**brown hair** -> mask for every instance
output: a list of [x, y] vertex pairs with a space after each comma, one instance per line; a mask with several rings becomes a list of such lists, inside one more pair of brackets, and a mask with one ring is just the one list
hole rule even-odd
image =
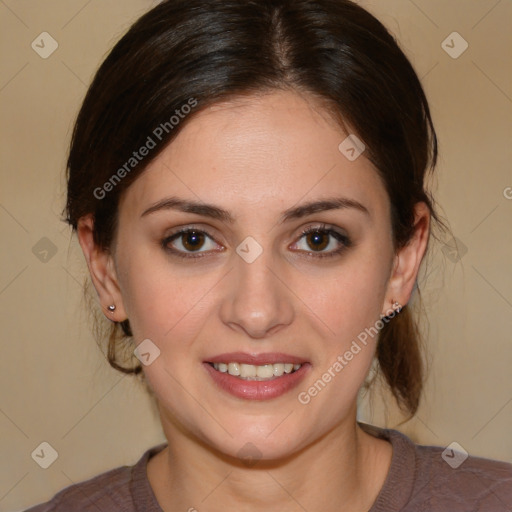
[[[67, 220], [75, 230], [82, 215], [93, 214], [95, 242], [107, 251], [115, 235], [119, 197], [194, 115], [209, 105], [236, 97], [278, 89], [291, 89], [320, 98], [341, 123], [349, 126], [366, 145], [366, 155], [376, 168], [385, 185], [391, 204], [391, 223], [395, 250], [410, 241], [414, 226], [414, 205], [422, 200], [429, 206], [434, 221], [444, 226], [434, 209], [433, 200], [425, 185], [427, 173], [435, 167], [437, 156], [437, 140], [424, 91], [412, 66], [393, 38], [377, 19], [353, 2], [344, 0], [166, 0], [143, 15], [116, 44], [97, 72], [84, 100], [74, 128], [68, 161]], [[380, 369], [399, 405], [413, 415], [417, 410], [423, 384], [423, 367], [416, 321], [406, 305], [399, 315], [386, 324], [380, 333], [377, 352]], [[106, 356], [113, 367], [127, 373], [141, 373], [141, 366], [124, 367], [123, 347], [131, 351], [129, 338], [132, 334], [128, 321], [113, 325]], [[133, 152], [144, 145], [152, 134], [156, 146], [141, 161], [133, 159]], [[195, 102], [197, 108], [185, 110]]]

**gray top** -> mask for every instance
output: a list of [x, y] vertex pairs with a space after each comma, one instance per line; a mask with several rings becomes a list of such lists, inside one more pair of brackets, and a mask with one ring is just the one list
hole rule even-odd
[[[448, 450], [443, 457], [443, 447], [415, 445], [407, 436], [393, 429], [383, 429], [363, 423], [358, 423], [366, 432], [391, 442], [393, 451], [391, 464], [384, 484], [369, 512], [512, 512], [512, 464], [493, 460], [469, 456], [459, 465], [461, 460], [457, 451]], [[88, 480], [63, 489], [48, 502], [29, 509], [24, 512], [111, 512], [115, 511], [130, 512], [163, 512], [158, 503], [147, 478], [146, 466], [149, 458], [166, 447], [165, 443], [148, 449], [135, 465], [119, 467]]]

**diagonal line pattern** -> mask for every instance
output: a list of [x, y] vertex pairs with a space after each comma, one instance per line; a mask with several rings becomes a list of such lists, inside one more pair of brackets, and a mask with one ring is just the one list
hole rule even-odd
[[[315, 184], [311, 186], [309, 190], [300, 197], [299, 200], [295, 202], [292, 206], [293, 207], [299, 204], [300, 201], [315, 187], [333, 170], [336, 166], [336, 164], [333, 164], [329, 169]], [[276, 223], [270, 228], [269, 232], [273, 230], [277, 223]]]
[[19, 221], [14, 215], [10, 213], [10, 211], [1, 204], [0, 203], [0, 208], [1, 208], [19, 225], [28, 235], [29, 233], [29, 232]]
[[28, 440], [29, 438], [29, 437], [14, 421], [1, 409], [0, 408], [0, 413], [1, 413], [18, 429]]
[[491, 214], [500, 206], [498, 205], [492, 210], [491, 211], [487, 216], [482, 219], [482, 221], [477, 224], [470, 232], [470, 234], [474, 232]]
[[60, 28], [63, 29], [74, 19], [79, 15], [92, 0], [88, 0], [83, 6], [82, 8], [81, 8]]
[[267, 471], [267, 474], [287, 493], [290, 498], [294, 501], [306, 512], [308, 512], [306, 508], [286, 489], [271, 473]]
[[486, 423], [475, 433], [471, 439], [474, 439], [488, 424], [493, 421], [495, 417], [499, 415], [504, 408], [512, 401], [512, 396]]
[[439, 64], [439, 61], [438, 61], [425, 73], [421, 76], [420, 80], [424, 80]]
[[505, 301], [508, 305], [512, 307], [512, 303], [505, 297], [501, 294], [501, 292], [494, 287], [483, 275], [483, 274], [478, 271], [474, 265], [471, 266], [491, 288]]
[[62, 266], [62, 267], [67, 274], [82, 288], [83, 288], [83, 284], [79, 282], [73, 274], [63, 265]]
[[174, 175], [185, 187], [201, 201], [204, 202], [198, 195], [198, 194], [191, 189], [168, 165], [165, 164], [165, 162], [162, 162], [162, 165]]
[[287, 418], [295, 411], [293, 410], [285, 416], [276, 426], [276, 427], [269, 432], [266, 437], [267, 438], [277, 430], [280, 425], [284, 423]]
[[209, 492], [201, 502], [202, 503], [219, 487], [220, 487], [225, 480], [231, 475], [232, 471], [230, 471], [222, 480], [210, 493]]
[[234, 267], [233, 267], [227, 271], [217, 282], [209, 288], [184, 315], [165, 333], [165, 336], [167, 336], [171, 330], [172, 330], [189, 314], [206, 295], [216, 286], [217, 286], [220, 281], [228, 274], [232, 271]]
[[28, 471], [27, 473], [16, 482], [1, 498], [0, 496], [0, 502], [8, 496], [14, 489], [29, 473]]
[[81, 423], [86, 416], [108, 395], [120, 382], [128, 376], [129, 375], [123, 375], [110, 389], [106, 391], [102, 397], [98, 400], [96, 402], [74, 425], [63, 435], [61, 439], [65, 439], [69, 434], [69, 433], [77, 427], [79, 423]]
[[472, 60], [473, 65], [493, 84], [510, 102], [512, 102], [512, 98], [509, 97], [498, 85], [492, 78], [488, 75]]
[[409, 2], [415, 6], [436, 28], [440, 28], [439, 27], [436, 22], [423, 11], [413, 0], [409, 0]]
[[330, 332], [334, 335], [336, 335], [336, 334], [319, 316], [301, 299], [285, 282], [281, 279], [279, 277], [267, 264], [266, 266], [272, 273], [283, 285], [287, 287], [290, 292], [296, 297], [310, 310], [313, 315], [321, 321]]
[[416, 419], [421, 422], [424, 426], [426, 428], [436, 437], [438, 438], [439, 437], [424, 421], [417, 415], [416, 414]]
[[502, 504], [504, 508], [499, 510], [503, 512], [511, 512], [512, 508], [509, 508], [512, 504], [507, 504], [496, 494], [492, 488], [482, 482], [481, 479], [480, 475], [474, 474], [476, 473], [471, 472], [470, 474], [475, 477], [479, 484], [481, 489], [487, 491], [487, 494], [484, 495], [487, 496], [491, 494]]
[[[426, 484], [419, 488], [416, 493], [409, 498], [409, 502], [407, 503], [413, 503], [417, 496], [421, 496], [423, 492], [423, 490], [429, 487], [430, 487], [431, 483], [434, 479], [436, 477], [436, 473], [432, 473]], [[501, 499], [493, 492], [493, 493], [501, 502]], [[415, 502], [416, 506], [420, 504]]]
[[[100, 508], [91, 498], [89, 494], [86, 494], [83, 490], [79, 489], [79, 490], [83, 497], [85, 497], [98, 511], [103, 512], [109, 512], [104, 509]], [[62, 469], [61, 472], [72, 484], [76, 484]]]
[[501, 2], [501, 0], [498, 0], [495, 5], [482, 16], [471, 28], [472, 29], [473, 29], [485, 19]]
[[170, 373], [168, 369], [164, 367], [164, 371], [187, 393], [212, 419], [232, 438], [233, 438], [233, 436], [215, 417], [202, 405], [200, 401], [189, 392], [175, 377]]
[[1, 87], [0, 90], [1, 91], [12, 81], [29, 65], [29, 62], [27, 62]]
[[421, 487], [417, 490], [417, 492], [410, 496], [409, 499], [408, 503], [413, 503], [417, 496], [421, 496], [422, 493], [425, 488], [430, 487], [431, 483], [436, 476], [436, 473], [432, 472], [431, 471], [428, 481]]
[[18, 277], [28, 268], [28, 265], [27, 265], [12, 279], [7, 284], [0, 292], [0, 296]]
[[63, 60], [61, 60], [62, 64], [80, 81], [86, 88], [87, 86], [87, 84], [80, 78], [78, 74], [73, 71]]
[[10, 7], [6, 4], [4, 0], [0, 0], [0, 3], [3, 5], [17, 18], [27, 29], [30, 28], [23, 20], [23, 19], [14, 12], [11, 7]]

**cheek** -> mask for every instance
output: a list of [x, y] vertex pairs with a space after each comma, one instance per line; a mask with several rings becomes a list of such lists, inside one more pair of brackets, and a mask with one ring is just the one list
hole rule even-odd
[[186, 348], [196, 336], [202, 325], [202, 318], [206, 317], [205, 309], [209, 299], [208, 291], [214, 288], [217, 282], [221, 285], [222, 275], [216, 272], [181, 270], [178, 265], [173, 265], [164, 257], [154, 254], [149, 255], [143, 251], [130, 251], [130, 256], [120, 262], [121, 274], [121, 290], [128, 318], [136, 341], [148, 338], [155, 341], [157, 345], [163, 347], [167, 344], [175, 344], [173, 351]]
[[317, 426], [320, 430], [327, 429], [341, 417], [345, 417], [355, 405], [357, 395], [367, 375], [374, 357], [379, 329], [374, 328], [379, 320], [386, 289], [387, 265], [375, 258], [366, 258], [361, 253], [358, 258], [340, 267], [337, 275], [323, 282], [323, 291], [313, 294], [309, 293], [307, 305], [321, 321], [316, 322], [320, 329], [328, 333], [318, 345], [317, 364], [311, 376], [301, 387], [297, 398], [302, 407], [317, 419]]
[[315, 280], [307, 280], [308, 284], [301, 287], [300, 296], [307, 298], [306, 302], [310, 309], [328, 327], [327, 331], [339, 344], [339, 340], [349, 341], [375, 323], [380, 317], [385, 296], [388, 274], [388, 264], [387, 260], [375, 256], [376, 252], [371, 250], [361, 251], [349, 258], [333, 272]]

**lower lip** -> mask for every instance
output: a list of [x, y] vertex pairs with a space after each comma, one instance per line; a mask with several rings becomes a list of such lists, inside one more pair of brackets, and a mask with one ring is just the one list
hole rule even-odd
[[302, 364], [300, 368], [292, 373], [283, 375], [267, 381], [244, 380], [226, 373], [220, 372], [216, 370], [208, 363], [202, 363], [214, 381], [219, 387], [236, 397], [251, 400], [266, 400], [275, 398], [283, 395], [298, 385], [304, 378], [310, 366], [309, 362]]

